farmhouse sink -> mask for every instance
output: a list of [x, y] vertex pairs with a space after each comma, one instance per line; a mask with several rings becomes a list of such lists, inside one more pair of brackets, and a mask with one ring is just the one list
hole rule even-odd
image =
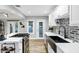
[[69, 43], [69, 42], [57, 36], [48, 36], [57, 43]]

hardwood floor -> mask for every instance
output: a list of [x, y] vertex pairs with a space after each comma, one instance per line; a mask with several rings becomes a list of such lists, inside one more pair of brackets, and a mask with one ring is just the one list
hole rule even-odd
[[29, 52], [32, 53], [46, 53], [45, 45], [44, 44], [44, 40], [36, 39], [32, 39], [34, 40], [30, 40], [29, 43]]

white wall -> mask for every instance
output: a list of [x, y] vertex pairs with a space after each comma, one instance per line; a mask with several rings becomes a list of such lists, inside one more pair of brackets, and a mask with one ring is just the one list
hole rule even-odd
[[55, 19], [63, 17], [63, 15], [67, 14], [68, 12], [68, 6], [66, 5], [60, 5], [58, 6], [57, 6], [53, 12], [49, 15], [49, 26], [51, 27], [52, 26], [56, 26]]
[[[30, 37], [34, 39], [37, 38], [37, 33], [36, 35], [37, 29], [36, 31], [37, 26], [36, 22], [37, 24], [37, 20], [38, 21], [44, 20], [45, 24], [44, 28], [45, 27], [44, 31], [46, 31], [44, 32], [48, 31], [49, 26], [48, 25], [48, 16], [28, 16], [27, 15], [26, 20], [22, 20], [18, 21], [23, 23], [24, 26], [25, 24], [25, 28], [21, 28], [21, 26], [18, 22], [19, 26], [19, 27], [18, 31], [21, 32], [27, 33], [27, 29], [28, 27], [27, 22], [31, 20], [34, 21], [34, 31], [31, 35], [30, 33]], [[7, 27], [7, 33], [9, 31], [9, 27]]]
[[[34, 16], [30, 17], [32, 16], [28, 16], [26, 17], [27, 19], [23, 21], [22, 19], [22, 22], [24, 22], [26, 29], [25, 33], [26, 31], [27, 33], [27, 21], [31, 21], [30, 20], [34, 21], [34, 31], [31, 35], [30, 33], [30, 37], [34, 39], [38, 38], [37, 35], [36, 31], [37, 33], [36, 27], [37, 29], [37, 23], [36, 25], [37, 21], [39, 21], [44, 20], [45, 24], [45, 31], [44, 29], [45, 32], [48, 31], [48, 26], [49, 28], [48, 23], [48, 16]], [[19, 29], [21, 30], [21, 28]], [[19, 31], [21, 32], [23, 31]]]

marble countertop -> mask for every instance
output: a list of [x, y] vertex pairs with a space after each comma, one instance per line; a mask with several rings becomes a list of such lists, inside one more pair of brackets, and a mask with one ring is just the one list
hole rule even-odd
[[12, 43], [21, 42], [23, 38], [21, 36], [20, 38], [16, 37], [12, 37], [10, 38], [6, 38], [5, 40], [1, 41], [0, 40], [0, 44], [3, 43]]
[[[7, 43], [18, 42], [22, 42], [23, 37], [10, 37], [17, 34], [20, 34], [21, 32], [17, 33], [13, 33], [5, 35], [4, 35], [6, 39], [2, 41], [0, 41], [0, 45], [2, 43]], [[27, 33], [22, 33], [25, 34]]]
[[12, 34], [5, 35], [5, 37], [6, 39], [2, 41], [0, 41], [0, 45], [2, 43], [12, 43], [21, 42], [23, 38], [24, 37], [10, 37], [16, 34], [18, 33], [10, 33]]
[[59, 36], [60, 38], [64, 38], [63, 39], [68, 41], [69, 42], [71, 43], [56, 43], [57, 47], [59, 47], [63, 52], [68, 53], [79, 53], [79, 43], [75, 42], [76, 43], [71, 42], [73, 41], [69, 39], [63, 37], [58, 34], [50, 32], [46, 32], [46, 35], [49, 36]]

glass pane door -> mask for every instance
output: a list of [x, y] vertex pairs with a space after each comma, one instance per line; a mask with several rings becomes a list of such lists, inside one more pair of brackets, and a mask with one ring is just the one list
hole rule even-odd
[[18, 22], [16, 22], [15, 25], [15, 32], [18, 32]]
[[33, 33], [33, 21], [29, 21], [29, 33]]
[[43, 37], [43, 22], [39, 22], [39, 37]]
[[13, 33], [13, 28], [11, 23], [10, 26], [10, 33]]

